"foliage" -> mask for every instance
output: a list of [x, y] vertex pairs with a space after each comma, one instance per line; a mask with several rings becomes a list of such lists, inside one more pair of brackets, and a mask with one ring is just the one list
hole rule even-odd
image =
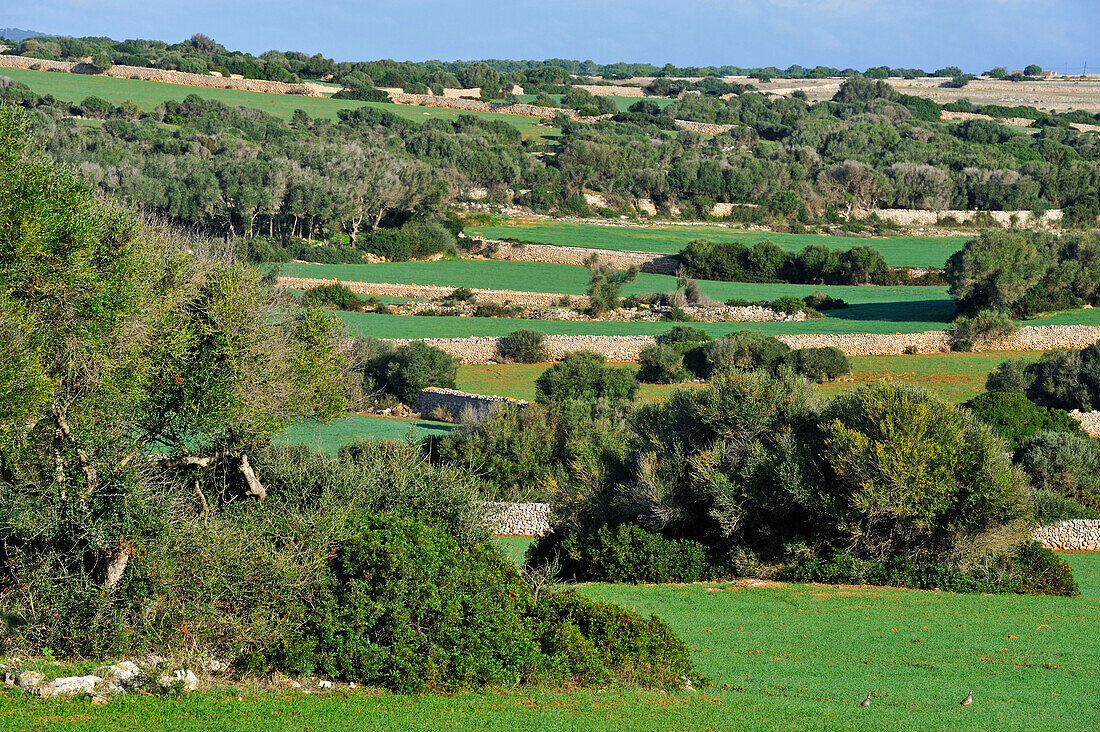
[[545, 342], [545, 334], [540, 331], [535, 331], [522, 329], [514, 331], [506, 336], [501, 340], [499, 348], [501, 357], [508, 361], [516, 363], [537, 363], [546, 361], [549, 357]]
[[1100, 510], [1100, 444], [1086, 436], [1079, 429], [1076, 433], [1068, 430], [1039, 432], [1022, 444], [1013, 456], [1013, 460], [1024, 469], [1036, 490], [1045, 490], [1094, 510]]
[[772, 370], [779, 365], [791, 350], [788, 346], [773, 337], [763, 335], [757, 331], [742, 330], [712, 341], [706, 346], [706, 356], [711, 374], [732, 369], [757, 370]]
[[818, 383], [822, 383], [835, 380], [841, 376], [851, 373], [851, 369], [847, 356], [838, 348], [830, 346], [818, 348], [808, 348], [793, 350], [784, 357], [784, 362], [796, 372]]
[[354, 310], [359, 308], [364, 301], [345, 285], [335, 283], [311, 288], [304, 293], [301, 299], [301, 303], [306, 306], [331, 306], [340, 310]]
[[809, 284], [893, 284], [895, 279], [879, 251], [868, 247], [858, 246], [842, 251], [815, 244], [804, 248], [796, 254], [785, 251], [771, 241], [763, 240], [751, 247], [735, 242], [717, 242], [699, 239], [691, 242], [679, 254], [689, 275], [703, 279], [748, 282], [774, 282], [778, 281]]
[[692, 378], [692, 372], [684, 367], [685, 356], [682, 350], [671, 345], [661, 343], [643, 349], [639, 355], [640, 368], [637, 377], [641, 382], [667, 384], [680, 382]]
[[538, 565], [547, 559], [546, 547], [553, 547], [554, 553], [549, 556], [558, 558], [562, 563], [560, 569], [562, 576], [582, 581], [642, 583], [695, 582], [709, 578], [712, 574], [703, 544], [685, 539], [670, 539], [634, 524], [621, 524], [613, 528], [606, 525], [589, 535], [570, 535], [558, 545], [551, 538], [534, 542], [529, 550], [528, 561]]
[[1026, 395], [1030, 399], [1041, 406], [1069, 410], [1091, 411], [1100, 408], [1100, 343], [1081, 350], [1058, 350], [1045, 353], [1038, 361], [1028, 365], [1024, 370], [1028, 383]]
[[987, 344], [1006, 337], [1017, 331], [1017, 326], [1008, 313], [1004, 311], [984, 309], [973, 316], [959, 316], [954, 320], [952, 337], [956, 340]]
[[386, 357], [375, 361], [371, 368], [380, 383], [384, 383], [386, 390], [406, 404], [411, 404], [422, 389], [429, 387], [454, 388], [457, 363], [455, 359], [443, 350], [426, 344], [421, 341], [414, 341], [399, 347]]
[[381, 229], [361, 234], [355, 240], [356, 246], [389, 261], [405, 261], [429, 258], [441, 254], [453, 254], [455, 250], [455, 239], [452, 233], [439, 223], [431, 222], [410, 222], [398, 229]]
[[1007, 392], [1019, 394], [1026, 394], [1030, 388], [1033, 377], [1028, 371], [1031, 360], [1019, 358], [1003, 361], [990, 372], [986, 380], [986, 389], [991, 392]]
[[597, 255], [592, 255], [587, 262], [591, 275], [587, 294], [590, 302], [588, 310], [589, 315], [596, 317], [621, 307], [620, 289], [623, 284], [634, 281], [637, 277], [638, 271], [637, 267], [632, 267], [627, 270], [616, 270], [608, 264], [600, 262]]
[[1080, 423], [1073, 419], [1063, 410], [1037, 406], [1020, 393], [1005, 391], [988, 391], [978, 395], [964, 404], [979, 419], [992, 427], [995, 432], [1005, 438], [1009, 450], [1015, 450], [1037, 433], [1047, 431], [1064, 432], [1084, 436]]
[[1057, 236], [1047, 232], [1014, 231], [985, 231], [948, 259], [944, 273], [960, 312], [969, 315], [986, 310], [1007, 311], [1014, 316], [1027, 316], [1046, 311], [1059, 310], [1100, 302], [1100, 256], [1100, 233], [1073, 233]]
[[633, 370], [625, 367], [613, 367], [606, 365], [603, 355], [585, 351], [575, 351], [548, 369], [536, 380], [537, 401], [543, 405], [573, 399], [589, 402], [605, 400], [614, 405], [631, 400], [637, 392], [638, 384]]
[[787, 572], [785, 576], [794, 581], [834, 584], [871, 584], [953, 592], [1010, 593], [1033, 595], [1056, 595], [1074, 597], [1080, 594], [1068, 564], [1048, 549], [1034, 542], [1022, 544], [1010, 553], [995, 556], [974, 567], [962, 568], [946, 564], [934, 563], [918, 566], [905, 561], [885, 562], [874, 559], [861, 559], [843, 551], [834, 551], [808, 558]]

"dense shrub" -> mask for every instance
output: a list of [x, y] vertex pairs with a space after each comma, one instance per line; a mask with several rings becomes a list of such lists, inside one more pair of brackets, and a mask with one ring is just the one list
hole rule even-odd
[[517, 363], [537, 363], [546, 361], [549, 357], [548, 351], [545, 345], [545, 333], [538, 331], [521, 329], [510, 333], [501, 340], [499, 348], [501, 357], [506, 360]]
[[1095, 510], [1100, 510], [1100, 443], [1081, 434], [1049, 431], [1041, 432], [1022, 444], [1012, 458], [1029, 476], [1032, 486], [1037, 490], [1046, 490]]
[[602, 355], [586, 351], [577, 351], [567, 355], [564, 359], [542, 373], [535, 382], [537, 402], [545, 404], [574, 399], [590, 402], [603, 399], [613, 404], [631, 400], [637, 392], [638, 384], [634, 371], [625, 367], [609, 367]]
[[973, 316], [959, 316], [954, 320], [952, 337], [956, 341], [967, 341], [973, 344], [978, 343], [985, 344], [1010, 335], [1018, 328], [1009, 314], [1005, 311], [984, 309]]
[[1081, 350], [1061, 350], [1044, 353], [1038, 361], [1027, 366], [1024, 372], [1030, 381], [1026, 393], [1031, 400], [1043, 406], [1068, 410], [1092, 411], [1100, 408], [1100, 343]]
[[841, 550], [831, 550], [804, 560], [783, 575], [793, 581], [839, 584], [869, 584], [957, 592], [1006, 593], [1041, 595], [1079, 596], [1079, 590], [1068, 564], [1048, 549], [1034, 542], [1027, 542], [1008, 553], [997, 555], [971, 567], [959, 567], [948, 564], [934, 563], [917, 566], [903, 560], [888, 562], [875, 559], [861, 559]]
[[[710, 578], [714, 573], [707, 560], [705, 546], [692, 540], [673, 540], [633, 524], [621, 524], [614, 527], [606, 525], [585, 536], [571, 535], [558, 545], [552, 538], [532, 544], [528, 553], [529, 562], [538, 565], [554, 555], [559, 559], [561, 576], [578, 580], [629, 583], [695, 582]], [[546, 551], [552, 546], [553, 553]]]
[[979, 419], [992, 427], [995, 432], [1005, 438], [1009, 449], [1014, 450], [1038, 432], [1047, 431], [1059, 431], [1086, 436], [1078, 421], [1073, 419], [1063, 410], [1039, 407], [1019, 393], [1003, 391], [986, 391], [963, 404]]
[[421, 341], [413, 341], [381, 357], [374, 359], [368, 367], [369, 374], [390, 393], [403, 402], [411, 404], [421, 390], [427, 387], [437, 387], [454, 388], [457, 363], [454, 358], [441, 349], [427, 345]]
[[410, 222], [398, 229], [380, 229], [376, 231], [363, 233], [356, 238], [356, 246], [390, 261], [405, 261], [417, 259], [424, 259], [440, 254], [453, 253], [455, 249], [455, 239], [450, 230], [437, 222]]
[[1021, 358], [1007, 360], [998, 365], [987, 377], [986, 384], [986, 390], [993, 392], [1007, 392], [1021, 394], [1026, 394], [1030, 387], [1034, 377], [1026, 370], [1033, 361]]
[[363, 301], [345, 285], [335, 283], [311, 288], [302, 295], [301, 304], [308, 306], [330, 306], [340, 310], [355, 310], [359, 308]]
[[986, 309], [1007, 311], [1018, 318], [1046, 311], [1062, 310], [1100, 302], [1100, 234], [1093, 232], [1056, 235], [1043, 231], [985, 231], [949, 258], [944, 273], [960, 312], [967, 316]]
[[613, 604], [590, 599], [574, 591], [551, 593], [540, 599], [534, 610], [536, 640], [559, 676], [570, 676], [575, 682], [596, 686], [619, 678], [648, 687], [679, 689], [688, 681], [697, 685], [706, 682], [695, 671], [689, 650], [664, 621], [654, 615], [647, 617]]
[[588, 314], [597, 317], [622, 306], [620, 291], [622, 285], [633, 281], [637, 278], [638, 268], [633, 266], [627, 270], [616, 270], [610, 265], [600, 261], [595, 253], [586, 262], [590, 271], [590, 281], [587, 293], [589, 298]]
[[791, 349], [779, 340], [762, 334], [757, 331], [742, 330], [712, 341], [706, 346], [706, 356], [711, 374], [733, 368], [747, 370], [771, 370], [781, 363]]
[[807, 307], [817, 311], [831, 310], [836, 309], [843, 309], [848, 307], [848, 303], [840, 298], [835, 298], [829, 295], [819, 292], [815, 292], [810, 295], [805, 297], [804, 301]]
[[347, 99], [371, 102], [390, 102], [390, 98], [389, 94], [381, 89], [370, 87], [345, 87], [336, 92], [332, 97], [335, 99]]
[[820, 245], [811, 245], [793, 255], [767, 239], [751, 247], [735, 242], [715, 242], [707, 240], [693, 240], [679, 254], [688, 275], [702, 279], [751, 282], [772, 282], [779, 281], [810, 284], [893, 284], [895, 280], [879, 251], [867, 247], [854, 247], [843, 252]]
[[852, 372], [848, 358], [839, 348], [829, 346], [818, 348], [808, 348], [793, 350], [784, 356], [784, 362], [792, 367], [794, 371], [818, 383], [822, 383], [835, 380], [841, 376]]
[[639, 362], [640, 366], [637, 376], [638, 380], [647, 383], [667, 384], [680, 382], [692, 378], [693, 373], [684, 366], [684, 354], [681, 349], [662, 343], [643, 349], [639, 355]]
[[706, 346], [712, 340], [703, 330], [690, 326], [682, 325], [674, 327], [659, 337], [659, 343], [670, 347], [683, 354], [683, 367], [696, 377], [706, 377], [710, 370], [707, 359]]

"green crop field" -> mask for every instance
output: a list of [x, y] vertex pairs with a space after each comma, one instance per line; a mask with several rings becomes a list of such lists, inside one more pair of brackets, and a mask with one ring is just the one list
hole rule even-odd
[[[218, 687], [181, 698], [137, 695], [116, 696], [106, 706], [93, 706], [88, 698], [43, 699], [11, 690], [0, 692], [0, 728], [61, 731], [116, 728], [263, 730], [325, 729], [330, 730], [621, 730], [832, 729], [1087, 730], [1100, 728], [1100, 709], [1095, 696], [1100, 645], [1100, 554], [1067, 555], [1083, 591], [1080, 598], [972, 595], [879, 588], [786, 584], [707, 583], [688, 585], [581, 585], [580, 592], [662, 617], [687, 641], [700, 671], [711, 678], [711, 685], [698, 691], [664, 694], [619, 687], [577, 692], [514, 689], [442, 695], [401, 696], [361, 689], [291, 691], [244, 685]], [[526, 542], [512, 539], [503, 547], [510, 556], [519, 556]], [[957, 702], [973, 689], [975, 704], [964, 709]], [[860, 707], [857, 702], [871, 692], [872, 707]]]
[[465, 233], [496, 239], [513, 239], [525, 242], [615, 250], [640, 251], [670, 254], [680, 252], [691, 240], [703, 238], [725, 242], [740, 242], [749, 246], [767, 239], [788, 251], [797, 251], [813, 243], [843, 250], [856, 246], [868, 246], [879, 250], [890, 266], [942, 267], [949, 256], [963, 247], [970, 237], [897, 236], [889, 237], [829, 236], [814, 234], [793, 234], [730, 228], [722, 226], [667, 225], [663, 226], [630, 226], [607, 224], [580, 223], [524, 218], [520, 219], [496, 219], [491, 226], [468, 226]]
[[115, 104], [129, 100], [145, 111], [151, 111], [167, 100], [182, 100], [190, 94], [219, 101], [227, 105], [254, 108], [288, 120], [297, 108], [316, 118], [337, 119], [337, 110], [368, 106], [384, 109], [402, 118], [418, 122], [434, 117], [453, 118], [463, 114], [505, 121], [519, 129], [527, 137], [541, 137], [558, 134], [556, 129], [538, 126], [538, 119], [519, 116], [392, 104], [236, 90], [198, 87], [160, 82], [128, 79], [82, 74], [15, 69], [0, 69], [0, 74], [24, 83], [38, 94], [50, 94], [60, 100], [77, 103], [89, 96], [97, 96]]
[[374, 416], [349, 416], [326, 423], [306, 422], [291, 426], [276, 437], [275, 442], [283, 444], [298, 444], [332, 453], [344, 445], [367, 439], [384, 439], [398, 441], [408, 439], [419, 440], [432, 435], [442, 435], [453, 429], [453, 425], [425, 420], [413, 420]]

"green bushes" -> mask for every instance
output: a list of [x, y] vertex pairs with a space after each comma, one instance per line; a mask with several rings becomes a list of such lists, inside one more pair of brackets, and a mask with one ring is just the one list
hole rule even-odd
[[1013, 451], [1037, 433], [1044, 431], [1057, 431], [1086, 436], [1080, 425], [1064, 411], [1037, 406], [1020, 393], [1000, 391], [989, 391], [980, 394], [964, 404], [979, 419], [992, 427], [995, 432], [1005, 438], [1009, 449]]
[[983, 310], [1003, 310], [1018, 318], [1048, 311], [1062, 310], [1100, 302], [1100, 234], [1093, 232], [1058, 235], [1042, 232], [1011, 231], [985, 231], [948, 259], [944, 273], [961, 314], [970, 315]]
[[[1005, 458], [1003, 443], [968, 413], [914, 388], [881, 383], [859, 387], [819, 407], [810, 386], [786, 369], [776, 377], [760, 371], [723, 371], [706, 388], [676, 391], [666, 402], [637, 406], [629, 419], [632, 439], [623, 478], [603, 485], [583, 500], [563, 508], [552, 530], [532, 551], [532, 560], [557, 562], [573, 576], [628, 576], [643, 570], [616, 562], [619, 555], [609, 548], [625, 543], [648, 547], [638, 529], [613, 533], [612, 526], [629, 525], [651, 529], [667, 540], [687, 540], [704, 546], [710, 577], [760, 571], [766, 564], [807, 564], [806, 576], [941, 587], [950, 580], [957, 589], [1073, 593], [1058, 569], [1018, 548], [1028, 541], [1029, 497], [1025, 476]], [[848, 553], [845, 567], [831, 567], [836, 553]], [[631, 548], [636, 555], [660, 557], [661, 552]]]
[[605, 399], [613, 405], [633, 399], [638, 389], [638, 383], [633, 371], [629, 368], [607, 366], [602, 355], [586, 351], [577, 351], [567, 355], [564, 359], [542, 373], [535, 382], [536, 398], [539, 403], [546, 404], [573, 399], [589, 402]]
[[340, 310], [350, 311], [359, 309], [363, 302], [361, 298], [350, 290], [346, 285], [338, 284], [322, 285], [309, 289], [302, 295], [301, 304], [305, 306], [330, 306]]
[[955, 342], [961, 342], [985, 344], [1008, 336], [1015, 332], [1018, 327], [1006, 311], [984, 309], [973, 316], [959, 316], [954, 320], [952, 336]]
[[561, 563], [562, 575], [584, 581], [643, 583], [693, 582], [708, 578], [712, 573], [707, 560], [705, 547], [701, 543], [689, 540], [670, 539], [633, 524], [621, 524], [615, 527], [602, 526], [594, 533], [583, 536], [570, 535], [558, 544], [553, 537], [537, 541], [529, 548], [528, 561], [535, 564], [543, 563], [549, 556], [556, 556]]
[[679, 255], [688, 274], [702, 279], [750, 282], [785, 282], [811, 284], [904, 284], [904, 281], [893, 275], [878, 251], [868, 247], [854, 247], [846, 251], [839, 251], [820, 245], [811, 245], [794, 254], [786, 252], [777, 245], [766, 240], [751, 247], [735, 242], [714, 242], [707, 240], [693, 240]]
[[1027, 366], [1024, 372], [1029, 381], [1026, 394], [1031, 400], [1043, 406], [1068, 410], [1092, 411], [1100, 408], [1100, 343], [1081, 350], [1066, 350], [1046, 352], [1038, 361]]
[[500, 354], [504, 360], [516, 363], [537, 363], [547, 361], [549, 356], [545, 343], [545, 335], [542, 331], [525, 330], [521, 329], [510, 333], [501, 340], [499, 348]]
[[712, 341], [706, 346], [706, 357], [711, 374], [731, 369], [754, 370], [773, 370], [787, 355], [791, 349], [783, 343], [772, 337], [766, 336], [756, 331], [742, 330]]
[[619, 294], [622, 285], [635, 280], [638, 273], [637, 267], [632, 267], [627, 270], [616, 270], [608, 264], [600, 262], [597, 255], [593, 254], [586, 262], [591, 274], [587, 293], [589, 298], [588, 315], [596, 317], [621, 307], [622, 301]]
[[417, 259], [424, 259], [441, 254], [453, 254], [455, 250], [455, 237], [445, 226], [435, 222], [410, 222], [398, 229], [383, 229], [359, 234], [355, 242], [357, 247], [390, 261], [405, 261]]
[[868, 584], [954, 592], [1009, 593], [1032, 595], [1056, 595], [1074, 597], [1080, 594], [1069, 565], [1048, 549], [1034, 542], [1022, 544], [1010, 553], [996, 555], [973, 567], [963, 568], [940, 563], [917, 566], [905, 561], [884, 562], [872, 559], [860, 559], [844, 551], [831, 551], [806, 559], [784, 573], [784, 578], [794, 581], [833, 584]]
[[643, 349], [639, 355], [639, 362], [640, 366], [637, 377], [640, 382], [667, 384], [682, 382], [691, 379], [694, 375], [684, 367], [684, 353], [676, 347], [662, 343]]
[[1048, 491], [1058, 496], [1072, 500], [1083, 506], [1093, 510], [1100, 510], [1100, 442], [1088, 439], [1078, 427], [1078, 433], [1068, 432], [1040, 432], [1026, 442], [1014, 453], [1013, 460], [1027, 473], [1034, 489]]
[[429, 387], [454, 388], [457, 371], [457, 361], [441, 349], [429, 346], [421, 341], [414, 341], [394, 349], [389, 343], [375, 339], [357, 339], [356, 344], [356, 367], [361, 376], [365, 393], [384, 392], [410, 405], [422, 389]]
[[790, 352], [784, 358], [784, 362], [800, 374], [818, 383], [822, 383], [833, 380], [852, 372], [847, 356], [838, 348], [830, 347], [797, 349]]

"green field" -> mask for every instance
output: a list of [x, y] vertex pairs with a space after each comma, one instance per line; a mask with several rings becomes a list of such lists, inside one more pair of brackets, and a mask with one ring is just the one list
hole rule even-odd
[[384, 439], [398, 441], [408, 439], [419, 440], [429, 436], [445, 434], [453, 429], [453, 425], [425, 420], [412, 420], [386, 417], [366, 416], [350, 416], [327, 423], [306, 422], [294, 425], [278, 435], [274, 442], [284, 444], [299, 444], [333, 453], [344, 445], [367, 439]]
[[463, 114], [508, 122], [521, 131], [525, 137], [543, 137], [557, 134], [556, 129], [538, 126], [538, 119], [519, 116], [392, 104], [236, 90], [196, 87], [160, 82], [117, 78], [94, 75], [14, 69], [0, 69], [0, 74], [24, 83], [37, 93], [50, 94], [60, 100], [77, 103], [89, 96], [97, 96], [115, 104], [129, 100], [145, 111], [151, 111], [167, 100], [182, 100], [190, 94], [219, 101], [227, 105], [254, 108], [288, 120], [297, 108], [316, 118], [337, 119], [337, 110], [368, 106], [387, 110], [402, 118], [418, 122], [434, 117], [453, 118]]
[[[643, 586], [581, 585], [583, 593], [665, 618], [690, 646], [700, 671], [712, 678], [712, 686], [696, 692], [664, 694], [617, 687], [581, 692], [503, 690], [443, 695], [401, 696], [359, 689], [280, 691], [254, 687], [222, 687], [180, 698], [132, 695], [113, 698], [107, 706], [93, 706], [87, 698], [45, 700], [12, 690], [0, 693], [0, 727], [6, 729], [77, 730], [125, 728], [255, 730], [625, 730], [832, 729], [1089, 730], [1100, 728], [1100, 708], [1095, 694], [1100, 656], [1100, 554], [1067, 555], [1083, 590], [1080, 598], [971, 595], [878, 588], [785, 584], [755, 587], [725, 583]], [[504, 548], [513, 557], [523, 551], [524, 540], [510, 540]], [[957, 702], [972, 688], [974, 705], [962, 709]], [[873, 705], [863, 709], [857, 702], [871, 692]]]
[[[644, 100], [653, 102], [662, 108], [669, 105], [678, 100], [669, 98], [655, 97], [645, 97], [647, 98], [635, 97], [608, 96], [615, 101], [620, 111], [626, 111], [636, 102]], [[532, 103], [537, 97], [537, 95], [529, 94], [517, 95], [517, 99], [521, 102], [526, 103]], [[564, 94], [551, 94], [550, 97], [560, 104]]]
[[616, 250], [653, 252], [671, 254], [680, 252], [691, 240], [703, 238], [725, 242], [740, 242], [749, 246], [767, 239], [788, 251], [797, 251], [813, 243], [843, 250], [856, 246], [868, 246], [879, 250], [890, 266], [942, 267], [949, 256], [963, 247], [970, 237], [940, 237], [918, 236], [878, 237], [831, 236], [812, 234], [793, 234], [731, 228], [722, 226], [631, 226], [565, 222], [540, 219], [497, 219], [491, 226], [468, 226], [465, 233], [495, 239], [513, 239], [526, 242]]

